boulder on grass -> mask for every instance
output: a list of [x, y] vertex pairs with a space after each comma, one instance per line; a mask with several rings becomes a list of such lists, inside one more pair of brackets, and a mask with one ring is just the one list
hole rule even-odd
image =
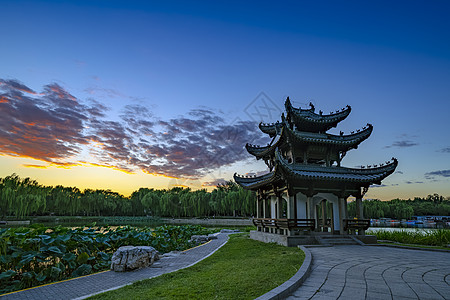
[[207, 235], [192, 235], [190, 240], [188, 241], [197, 245], [203, 244], [211, 240], [216, 239], [217, 239], [217, 236], [214, 234], [211, 234]]
[[205, 243], [209, 241], [208, 236], [206, 235], [192, 235], [190, 241], [191, 242], [197, 245]]
[[118, 272], [130, 271], [145, 267], [151, 266], [154, 262], [159, 259], [159, 255], [156, 249], [152, 247], [148, 246], [122, 246], [113, 254], [111, 264], [111, 270]]

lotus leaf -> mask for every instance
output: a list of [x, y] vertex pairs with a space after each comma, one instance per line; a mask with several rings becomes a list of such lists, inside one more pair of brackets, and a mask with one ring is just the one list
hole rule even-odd
[[87, 275], [91, 272], [92, 268], [92, 266], [87, 264], [83, 264], [77, 268], [73, 273], [72, 271], [72, 276], [75, 277], [86, 275]]
[[7, 279], [8, 279], [16, 275], [18, 273], [12, 270], [9, 270], [1, 273], [0, 274], [0, 280]]
[[87, 260], [88, 262], [89, 256], [86, 252], [84, 252], [79, 255], [78, 255], [77, 259], [76, 259], [78, 263], [82, 264], [86, 264]]

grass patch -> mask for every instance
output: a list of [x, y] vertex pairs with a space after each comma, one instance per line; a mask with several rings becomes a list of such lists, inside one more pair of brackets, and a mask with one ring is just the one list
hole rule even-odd
[[215, 299], [253, 299], [284, 283], [298, 271], [304, 259], [304, 254], [299, 248], [290, 248], [274, 244], [268, 244], [251, 240], [246, 233], [231, 235], [229, 242], [208, 258], [189, 268], [147, 280], [141, 281], [120, 289], [98, 295], [88, 299]]
[[400, 243], [409, 244], [444, 247], [450, 243], [450, 229], [438, 229], [436, 230], [414, 230], [416, 231], [407, 230], [395, 231], [381, 230], [373, 232], [374, 231], [369, 231], [366, 233], [376, 235], [378, 240], [387, 240]]
[[450, 251], [450, 248], [448, 247], [436, 246], [432, 246], [413, 244], [409, 244], [396, 242], [388, 241], [384, 241], [382, 242], [378, 242], [378, 244], [394, 245], [399, 246], [404, 246], [416, 248], [425, 249], [435, 249], [446, 250]]

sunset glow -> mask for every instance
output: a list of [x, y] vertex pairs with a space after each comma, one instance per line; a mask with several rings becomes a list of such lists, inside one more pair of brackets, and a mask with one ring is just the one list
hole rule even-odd
[[268, 170], [264, 162], [256, 161], [245, 149], [245, 143], [265, 145], [271, 141], [258, 130], [258, 123], [279, 121], [287, 95], [296, 107], [307, 107], [310, 102], [325, 113], [339, 111], [348, 104], [353, 110], [347, 119], [330, 131], [334, 134], [356, 132], [368, 123], [373, 124], [372, 136], [344, 158], [343, 165], [350, 167], [377, 164], [395, 156], [399, 162], [398, 170], [380, 185], [371, 187], [365, 197], [379, 199], [408, 198], [436, 193], [450, 197], [450, 134], [446, 125], [450, 108], [450, 5], [446, 2], [425, 3], [417, 2], [337, 3], [329, 0], [319, 4], [302, 2], [262, 2], [255, 6], [238, 2], [186, 3], [182, 2], [70, 1], [18, 1], [2, 3], [0, 18], [9, 27], [2, 37], [5, 47], [0, 47], [0, 177], [16, 174], [34, 179], [45, 185], [75, 186], [79, 188], [108, 189], [127, 195], [142, 187], [157, 188], [184, 187], [210, 189], [239, 173], [260, 174]]

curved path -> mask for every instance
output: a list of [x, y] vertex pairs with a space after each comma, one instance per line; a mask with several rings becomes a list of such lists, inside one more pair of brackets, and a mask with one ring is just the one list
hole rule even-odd
[[228, 241], [228, 234], [224, 233], [219, 233], [217, 238], [205, 244], [179, 253], [175, 255], [166, 255], [156, 262], [150, 267], [131, 272], [120, 272], [107, 271], [56, 283], [7, 294], [0, 296], [1, 299], [20, 299], [24, 300], [28, 299], [32, 300], [49, 299], [55, 300], [60, 299], [83, 299], [89, 296], [110, 290], [116, 289], [140, 280], [151, 278], [192, 266], [212, 254], [221, 247]]
[[397, 300], [410, 299], [450, 299], [450, 253], [429, 251], [402, 249], [389, 247], [349, 245], [349, 246], [320, 247], [308, 248], [311, 252], [313, 259], [312, 271], [310, 275], [298, 289], [288, 299], [322, 299], [326, 300], [337, 299], [393, 299]]

